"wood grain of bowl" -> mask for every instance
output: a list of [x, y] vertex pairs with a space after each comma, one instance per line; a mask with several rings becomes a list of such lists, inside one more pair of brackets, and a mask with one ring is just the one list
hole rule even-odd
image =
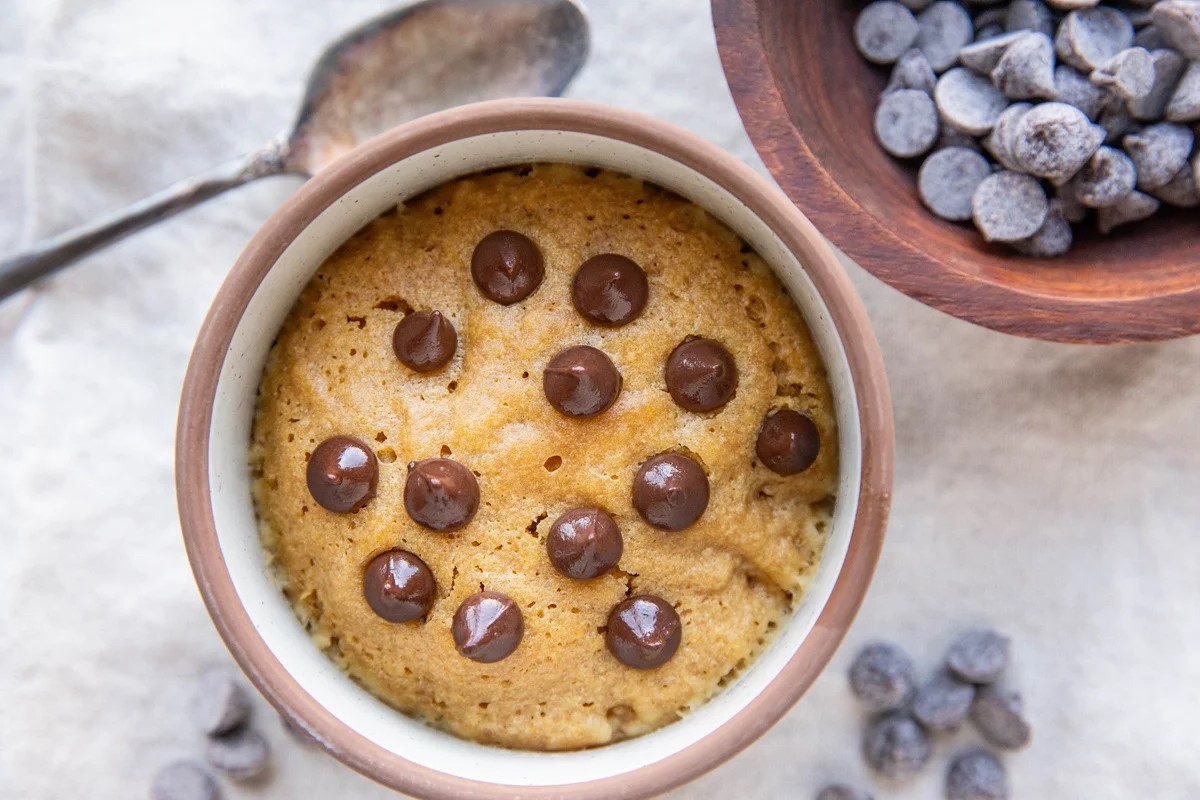
[[867, 270], [910, 297], [965, 320], [1011, 334], [1053, 341], [1102, 344], [1156, 341], [1200, 333], [1200, 209], [1173, 210], [1103, 238], [1088, 225], [1076, 229], [1076, 244], [1066, 256], [1047, 260], [1026, 258], [998, 245], [987, 245], [970, 224], [944, 222], [927, 211], [918, 198], [915, 179], [918, 163], [897, 163], [875, 143], [872, 116], [887, 75], [862, 60], [852, 42], [852, 24], [863, 3], [852, 0], [712, 0], [713, 16], [721, 58], [735, 102], [754, 145], [780, 186], [830, 240]]

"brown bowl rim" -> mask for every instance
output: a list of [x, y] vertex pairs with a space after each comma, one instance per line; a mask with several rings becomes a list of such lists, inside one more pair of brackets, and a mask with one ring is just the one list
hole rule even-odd
[[954, 268], [916, 248], [892, 232], [845, 191], [825, 169], [794, 125], [780, 91], [764, 38], [758, 0], [711, 0], [713, 21], [721, 61], [731, 93], [750, 139], [779, 186], [822, 230], [853, 232], [834, 241], [848, 256], [873, 275], [913, 299], [957, 318], [1008, 334], [1061, 343], [1110, 344], [1162, 341], [1200, 333], [1200, 288], [1149, 296], [1092, 298], [1052, 295], [984, 280]]
[[[648, 797], [685, 783], [739, 752], [781, 717], [815, 679], [831, 657], [862, 602], [881, 549], [891, 499], [894, 439], [890, 397], [881, 355], [863, 305], [828, 245], [795, 207], [755, 172], [726, 152], [688, 132], [636, 112], [575, 100], [515, 99], [474, 104], [423, 117], [370, 140], [319, 173], [284, 203], [251, 239], [218, 292], [199, 333], [183, 386], [177, 431], [176, 490], [185, 545], [200, 592], [217, 629], [246, 675], [280, 713], [307, 731], [339, 760], [384, 785], [430, 800], [571, 798], [581, 800]], [[259, 636], [238, 597], [222, 557], [212, 513], [208, 471], [209, 429], [220, 370], [236, 327], [261, 280], [301, 230], [352, 187], [394, 162], [439, 144], [481, 134], [516, 130], [555, 130], [588, 133], [632, 143], [663, 154], [708, 176], [759, 215], [797, 256], [826, 305], [846, 353], [861, 422], [862, 472], [856, 519], [845, 561], [828, 601], [803, 645], [767, 687], [725, 724], [702, 739], [660, 761], [623, 774], [580, 783], [538, 787], [503, 785], [451, 776], [408, 761], [374, 744], [329, 713], [301, 688]]]

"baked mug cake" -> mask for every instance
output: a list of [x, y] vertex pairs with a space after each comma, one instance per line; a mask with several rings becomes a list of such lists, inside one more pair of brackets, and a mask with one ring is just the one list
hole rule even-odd
[[837, 483], [837, 435], [826, 373], [801, 315], [767, 265], [724, 225], [689, 201], [641, 180], [593, 168], [539, 163], [461, 178], [408, 201], [363, 229], [324, 263], [302, 293], [271, 350], [259, 392], [250, 453], [262, 539], [283, 590], [315, 642], [356, 681], [389, 705], [469, 740], [515, 748], [562, 751], [604, 744], [665, 726], [715, 695], [761, 652], [804, 592], [822, 553]]

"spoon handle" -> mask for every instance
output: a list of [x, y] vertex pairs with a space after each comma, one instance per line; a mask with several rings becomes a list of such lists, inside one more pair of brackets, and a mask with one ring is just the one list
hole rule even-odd
[[0, 261], [0, 300], [88, 254], [143, 228], [173, 215], [228, 190], [261, 177], [278, 174], [284, 171], [283, 159], [285, 144], [274, 140], [259, 151], [220, 166], [206, 173], [176, 183], [123, 209], [103, 216], [89, 223], [37, 242], [28, 250]]

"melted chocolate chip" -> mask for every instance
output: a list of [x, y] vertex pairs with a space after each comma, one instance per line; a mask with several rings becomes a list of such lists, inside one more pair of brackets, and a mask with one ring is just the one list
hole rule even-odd
[[639, 316], [646, 304], [649, 290], [645, 273], [637, 263], [623, 256], [609, 253], [596, 256], [585, 261], [575, 275], [572, 286], [572, 297], [574, 305], [580, 314], [595, 324], [609, 326], [622, 326]]
[[525, 299], [537, 289], [544, 277], [544, 267], [543, 256], [535, 243], [522, 234], [508, 230], [499, 230], [488, 235], [481, 240], [474, 250], [471, 266], [472, 277], [482, 293], [488, 298], [503, 305], [509, 305]]
[[513, 600], [503, 593], [483, 591], [466, 598], [455, 613], [452, 625], [452, 632], [458, 652], [462, 655], [480, 663], [491, 663], [502, 660], [514, 652], [522, 639], [524, 628], [522, 613]]
[[790, 409], [781, 409], [770, 414], [765, 418], [757, 439], [756, 450], [759, 460], [768, 468], [781, 475], [792, 475], [805, 471], [816, 461], [820, 450], [820, 438], [818, 429], [809, 417]]
[[354, 438], [346, 436], [334, 436], [320, 443], [309, 458], [306, 475], [308, 489], [314, 500], [325, 509], [339, 513], [353, 512], [363, 507], [375, 494], [378, 475], [378, 464], [375, 456], [365, 444]]
[[363, 578], [363, 588], [365, 599], [376, 614], [384, 620], [395, 623], [402, 623], [422, 618], [427, 614], [433, 602], [435, 589], [435, 580], [431, 571], [422, 559], [408, 551], [397, 549], [379, 554], [366, 567]]
[[665, 380], [668, 391], [679, 406], [691, 412], [706, 412], [716, 410], [724, 405], [734, 396], [738, 383], [737, 369], [732, 356], [724, 346], [712, 339], [697, 337], [689, 337], [672, 351], [665, 364]]
[[440, 532], [452, 532], [465, 526], [475, 514], [480, 500], [480, 488], [473, 473], [460, 463], [446, 458], [432, 458], [409, 464], [409, 474], [405, 485], [404, 498], [406, 509], [413, 520], [426, 527]]
[[689, 527], [704, 513], [709, 500], [709, 485], [707, 475], [697, 462], [688, 456], [677, 453], [664, 453], [653, 457], [644, 462], [635, 476], [633, 486], [633, 505], [650, 525], [663, 530], [676, 531]]
[[457, 336], [454, 326], [439, 312], [418, 311], [408, 315], [397, 324], [393, 336], [393, 350], [400, 361], [413, 370], [424, 373], [439, 369], [453, 358], [457, 344]]
[[561, 351], [546, 366], [543, 376], [543, 389], [550, 404], [562, 414], [572, 417], [590, 417], [602, 412], [611, 406], [616, 399], [622, 387], [622, 376], [608, 356], [598, 349], [588, 346], [574, 346]]
[[620, 530], [615, 521], [606, 511], [593, 507], [583, 507], [570, 510], [559, 516], [550, 529], [546, 544], [549, 558], [558, 571], [568, 577], [583, 580], [592, 579], [605, 573], [618, 563], [623, 551], [623, 540]]
[[607, 648], [623, 664], [638, 669], [650, 669], [661, 665], [670, 660], [679, 647], [682, 636], [682, 624], [679, 615], [671, 605], [661, 598], [651, 595], [639, 595], [628, 598], [614, 607], [609, 616], [605, 635]]

